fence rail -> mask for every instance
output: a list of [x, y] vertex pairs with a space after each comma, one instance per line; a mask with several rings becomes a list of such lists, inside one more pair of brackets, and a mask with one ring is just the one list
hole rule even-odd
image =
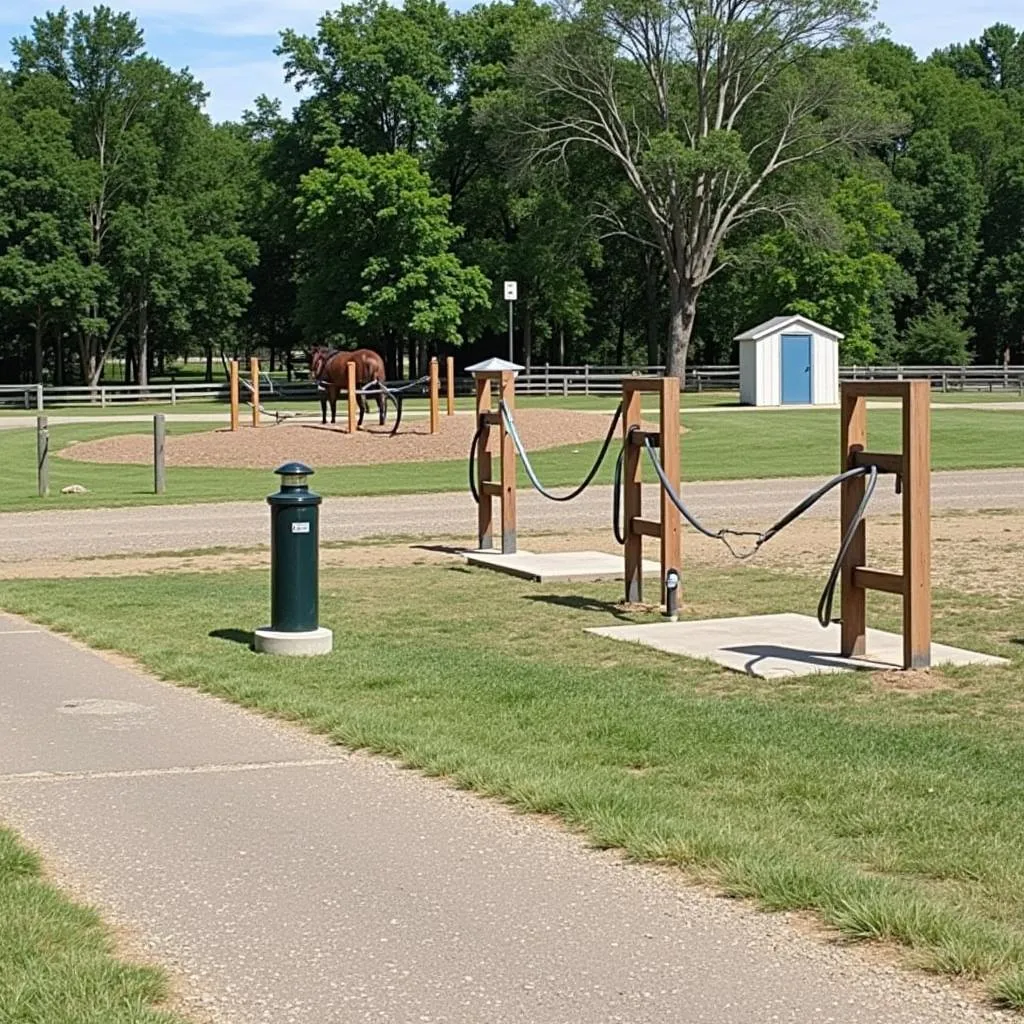
[[[0, 385], [0, 407], [40, 411], [69, 406], [95, 406], [106, 407], [147, 404], [180, 405], [195, 401], [229, 401], [229, 383], [225, 381], [210, 383], [152, 384], [145, 386], [126, 384], [60, 387], [37, 384]], [[840, 366], [839, 373], [841, 381], [863, 380], [869, 381], [929, 379], [934, 390], [945, 392], [1009, 392], [1024, 396], [1024, 365], [1005, 366], [1001, 364], [990, 366], [953, 367], [943, 366]], [[563, 366], [543, 364], [520, 373], [515, 388], [520, 395], [549, 396], [618, 394], [623, 377], [662, 375], [664, 366]], [[739, 366], [688, 366], [684, 385], [687, 391], [739, 391]], [[314, 399], [317, 393], [314, 383], [307, 381], [285, 382], [265, 377], [260, 381], [263, 401]], [[470, 380], [465, 376], [456, 379], [457, 394], [471, 394]]]

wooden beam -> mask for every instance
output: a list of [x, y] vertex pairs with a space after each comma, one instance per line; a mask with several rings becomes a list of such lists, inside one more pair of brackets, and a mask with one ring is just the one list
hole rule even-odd
[[502, 414], [498, 411], [482, 413], [483, 421], [489, 426], [501, 426], [503, 422]]
[[432, 357], [429, 364], [429, 402], [430, 434], [436, 434], [439, 429], [439, 365], [437, 357]]
[[880, 471], [885, 473], [902, 474], [903, 468], [903, 455], [894, 453], [879, 453], [864, 451], [854, 451], [851, 456], [852, 466], [875, 466]]
[[481, 496], [486, 496], [490, 498], [502, 498], [502, 488], [500, 482], [492, 481], [487, 481], [479, 483], [479, 492]]
[[[517, 544], [516, 503], [516, 453], [513, 439], [502, 422], [500, 429], [501, 487], [502, 554], [512, 554], [516, 552]], [[500, 397], [511, 414], [515, 404], [515, 373], [511, 371], [502, 371], [500, 379]]]
[[[629, 524], [642, 518], [641, 460], [643, 453], [637, 446], [626, 443], [623, 470], [623, 496], [622, 507], [625, 523]], [[624, 548], [624, 580], [626, 601], [636, 603], [642, 601], [643, 589], [642, 559], [643, 555], [642, 534], [626, 529]], [[623, 380], [623, 437], [627, 442], [632, 428], [640, 426], [642, 418], [642, 389], [634, 387], [635, 379]]]
[[357, 412], [358, 402], [356, 376], [356, 363], [351, 359], [346, 363], [347, 411], [348, 433], [353, 436], [357, 430]]
[[[845, 657], [863, 655], [866, 651], [866, 591], [856, 583], [854, 570], [865, 566], [866, 559], [866, 527], [862, 520], [856, 531], [841, 568], [841, 654]], [[841, 469], [851, 469], [854, 454], [865, 449], [867, 438], [865, 397], [843, 383], [841, 389]], [[843, 481], [840, 496], [840, 537], [846, 535], [865, 493], [865, 477], [859, 477]]]
[[446, 416], [454, 416], [455, 410], [455, 363], [453, 355], [446, 357]]
[[622, 383], [624, 392], [630, 392], [634, 391], [639, 392], [660, 394], [662, 390], [664, 380], [669, 379], [675, 379], [678, 385], [678, 378], [646, 377], [627, 377], [622, 379]]
[[632, 444], [640, 447], [644, 447], [646, 441], [650, 441], [654, 447], [660, 447], [661, 439], [661, 431], [656, 431], [633, 430], [630, 435], [630, 439]]
[[912, 381], [903, 404], [902, 415], [903, 434], [902, 511], [903, 539], [903, 575], [905, 583], [903, 617], [904, 668], [930, 668], [931, 629], [930, 454], [930, 389], [927, 381]]
[[239, 368], [237, 359], [232, 359], [229, 364], [230, 394], [230, 428], [232, 432], [239, 430]]
[[905, 398], [909, 392], [909, 388], [915, 384], [921, 385], [930, 390], [930, 383], [926, 380], [921, 381], [862, 381], [842, 382], [841, 391], [853, 397], [890, 397]]
[[648, 537], [660, 538], [662, 534], [662, 524], [658, 521], [640, 518], [633, 518], [629, 523], [629, 532]]
[[866, 590], [880, 591], [900, 595], [904, 595], [904, 577], [899, 573], [862, 567], [855, 567], [852, 571], [852, 578], [854, 587]]
[[[680, 443], [679, 439], [680, 411], [680, 390], [679, 379], [675, 377], [665, 377], [662, 382], [660, 398], [660, 457], [664, 474], [677, 495], [680, 489]], [[666, 605], [667, 598], [665, 582], [669, 572], [673, 571], [681, 578], [681, 518], [679, 510], [665, 489], [661, 487], [660, 496], [661, 530], [661, 602]]]
[[492, 496], [484, 492], [485, 485], [491, 482], [492, 468], [492, 437], [489, 419], [486, 415], [491, 410], [491, 378], [485, 375], [478, 375], [476, 379], [476, 423], [478, 428], [482, 427], [477, 450], [477, 477], [480, 491], [478, 509], [478, 547], [483, 550], [493, 549], [493, 505]]
[[260, 392], [259, 359], [251, 356], [250, 363], [251, 391], [251, 421], [253, 427], [258, 427], [260, 423]]

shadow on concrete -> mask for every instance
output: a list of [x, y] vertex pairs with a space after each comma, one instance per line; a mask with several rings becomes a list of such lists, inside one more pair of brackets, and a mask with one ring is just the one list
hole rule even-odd
[[254, 632], [235, 629], [218, 629], [210, 632], [208, 636], [212, 638], [221, 639], [240, 644], [252, 648], [254, 641]]
[[618, 606], [616, 602], [601, 600], [579, 596], [565, 595], [524, 595], [523, 599], [528, 601], [545, 603], [584, 612], [598, 612], [611, 615], [620, 621], [633, 622], [631, 615]]
[[750, 656], [751, 660], [742, 669], [749, 675], [755, 676], [759, 675], [756, 667], [759, 662], [776, 659], [817, 667], [836, 669], [855, 669], [873, 671], [890, 667], [880, 663], [873, 664], [842, 658], [839, 654], [834, 655], [772, 644], [753, 644], [749, 645], [722, 647], [721, 650]]

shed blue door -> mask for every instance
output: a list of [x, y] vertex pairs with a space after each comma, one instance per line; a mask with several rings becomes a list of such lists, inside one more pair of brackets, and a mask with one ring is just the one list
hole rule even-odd
[[811, 404], [811, 360], [812, 340], [810, 335], [783, 335], [781, 339], [781, 400], [783, 404]]

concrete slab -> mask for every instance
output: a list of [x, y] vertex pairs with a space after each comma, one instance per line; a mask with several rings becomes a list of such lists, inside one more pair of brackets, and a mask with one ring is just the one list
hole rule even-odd
[[[462, 552], [468, 564], [491, 569], [536, 582], [596, 582], [623, 579], [624, 565], [622, 557], [595, 551], [563, 552], [538, 554], [522, 550], [509, 555], [483, 550], [475, 550]], [[646, 559], [643, 563], [644, 576], [657, 578], [660, 574], [660, 564]]]
[[[777, 678], [855, 670], [887, 670], [902, 667], [902, 638], [897, 634], [869, 628], [867, 632], [867, 657], [850, 659], [839, 657], [840, 627], [835, 623], [824, 630], [813, 617], [796, 614], [777, 614], [684, 622], [592, 628], [586, 632], [614, 639], [635, 642], [669, 653], [714, 661], [727, 668], [764, 678]], [[933, 642], [931, 652], [933, 665], [1008, 664], [1007, 660]]]
[[281, 656], [316, 656], [330, 653], [333, 648], [333, 632], [323, 626], [311, 631], [287, 633], [266, 627], [255, 630], [253, 647], [256, 652]]

